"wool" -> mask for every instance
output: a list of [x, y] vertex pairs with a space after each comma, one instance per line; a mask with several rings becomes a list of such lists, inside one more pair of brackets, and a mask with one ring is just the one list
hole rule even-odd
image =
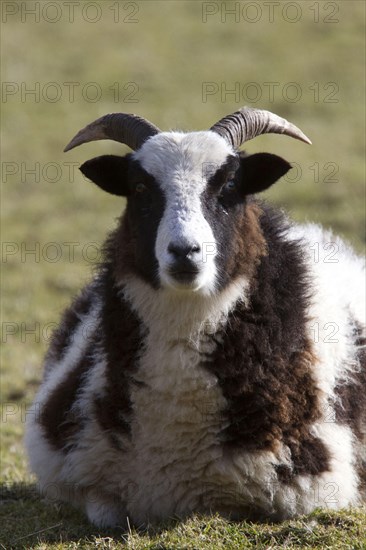
[[[75, 298], [54, 334], [44, 364], [44, 378], [34, 403], [35, 414], [28, 418], [26, 441], [31, 467], [37, 476], [43, 495], [51, 497], [56, 487], [58, 497], [83, 508], [91, 521], [100, 526], [123, 525], [127, 518], [138, 525], [199, 512], [215, 512], [236, 519], [254, 518], [279, 520], [307, 513], [320, 506], [335, 509], [362, 503], [366, 497], [366, 413], [365, 388], [366, 382], [364, 265], [347, 244], [315, 224], [293, 224], [283, 213], [253, 196], [276, 182], [291, 166], [277, 155], [237, 153], [223, 136], [210, 132], [159, 132], [144, 141], [137, 151], [121, 159], [109, 155], [89, 160], [81, 170], [100, 187], [115, 195], [127, 196], [127, 207], [103, 247], [103, 259], [92, 282]], [[329, 262], [329, 244], [337, 262]]]

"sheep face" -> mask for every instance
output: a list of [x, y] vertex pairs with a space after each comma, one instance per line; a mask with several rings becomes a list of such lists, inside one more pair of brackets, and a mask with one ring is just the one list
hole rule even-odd
[[[224, 204], [225, 187], [238, 208], [240, 204], [239, 196], [236, 190], [235, 181], [239, 164], [238, 160], [223, 139], [211, 132], [199, 132], [190, 134], [172, 133], [162, 133], [148, 140], [134, 156], [144, 172], [153, 177], [155, 186], [148, 182], [143, 191], [143, 195], [160, 196], [156, 201], [164, 205], [157, 220], [155, 208], [151, 208], [152, 223], [146, 218], [147, 226], [151, 228], [156, 223], [154, 249], [159, 285], [176, 290], [188, 290], [208, 294], [214, 292], [220, 285], [219, 277], [220, 253], [217, 231], [220, 227], [222, 234], [228, 226], [228, 205]], [[220, 169], [222, 174], [221, 181], [216, 181], [214, 176]], [[132, 218], [136, 224], [136, 214]]]
[[[234, 278], [242, 274], [237, 272], [238, 262], [234, 260], [238, 255], [245, 256], [248, 246], [262, 246], [258, 239], [251, 240], [250, 233], [255, 232], [253, 226], [248, 228], [247, 195], [268, 187], [289, 169], [290, 165], [275, 155], [261, 154], [248, 157], [237, 154], [221, 136], [210, 131], [188, 133], [162, 132], [146, 141], [138, 151], [124, 158], [108, 156], [90, 160], [82, 166], [83, 173], [104, 189], [115, 194], [128, 196], [125, 220], [128, 228], [129, 248], [133, 256], [133, 270], [156, 288], [165, 288], [175, 292], [194, 292], [204, 295], [211, 295], [221, 290]], [[122, 245], [126, 246], [126, 233]]]

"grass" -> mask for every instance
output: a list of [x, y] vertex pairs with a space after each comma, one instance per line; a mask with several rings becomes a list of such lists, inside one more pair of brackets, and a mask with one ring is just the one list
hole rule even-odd
[[[321, 2], [297, 2], [302, 14], [298, 22], [285, 21], [283, 1], [270, 24], [264, 4], [261, 18], [255, 23], [247, 22], [255, 14], [242, 11], [238, 22], [228, 15], [225, 23], [221, 3], [212, 3], [219, 11], [202, 22], [203, 3], [179, 1], [150, 1], [131, 3], [120, 2], [119, 22], [114, 22], [116, 2], [100, 1], [101, 19], [93, 24], [82, 17], [83, 1], [76, 9], [71, 23], [66, 5], [60, 0], [61, 20], [52, 24], [46, 20], [56, 16], [51, 8], [35, 22], [35, 16], [22, 14], [22, 2], [2, 3], [18, 7], [18, 15], [3, 17], [1, 44], [3, 81], [2, 110], [2, 294], [1, 396], [2, 400], [1, 465], [2, 495], [0, 541], [3, 548], [118, 548], [124, 545], [131, 548], [366, 548], [365, 530], [366, 514], [361, 510], [338, 512], [319, 511], [307, 518], [278, 524], [232, 523], [216, 517], [177, 521], [147, 533], [99, 533], [87, 524], [84, 517], [66, 506], [47, 505], [35, 496], [22, 445], [24, 420], [41, 377], [41, 364], [51, 330], [65, 305], [90, 276], [95, 251], [123, 208], [123, 201], [104, 194], [81, 178], [75, 166], [94, 155], [126, 152], [127, 148], [108, 142], [92, 143], [63, 156], [62, 149], [76, 131], [90, 121], [109, 111], [137, 112], [163, 128], [203, 129], [244, 104], [270, 109], [296, 123], [313, 141], [312, 148], [285, 137], [263, 136], [246, 145], [249, 152], [265, 150], [279, 154], [296, 164], [298, 169], [267, 193], [267, 198], [288, 209], [296, 220], [314, 220], [329, 226], [350, 240], [359, 252], [365, 248], [364, 187], [365, 114], [363, 101], [365, 4], [359, 1]], [[218, 90], [212, 95], [202, 95], [208, 84]], [[74, 82], [74, 98], [69, 95], [66, 83]], [[101, 90], [101, 97], [94, 102], [92, 91]], [[319, 23], [315, 19], [314, 5], [319, 7]], [[61, 91], [61, 96], [55, 102], [52, 94]], [[292, 100], [296, 91], [300, 93], [297, 101]], [[138, 22], [122, 21], [128, 17]], [[271, 85], [275, 96], [268, 94]]]
[[198, 550], [211, 549], [258, 548], [262, 549], [283, 548], [289, 549], [302, 548], [321, 548], [364, 549], [366, 544], [365, 515], [360, 511], [352, 511], [332, 512], [316, 511], [309, 516], [276, 524], [269, 523], [261, 524], [249, 522], [231, 522], [216, 515], [210, 516], [195, 516], [187, 520], [174, 519], [161, 526], [143, 530], [129, 529], [125, 531], [118, 529], [105, 531], [97, 530], [88, 524], [84, 516], [63, 505], [47, 506], [38, 499], [37, 494], [32, 487], [19, 485], [8, 488], [5, 495], [6, 511], [0, 518], [3, 522], [3, 548], [62, 549], [83, 549], [94, 547], [104, 549], [112, 549], [131, 548], [135, 550], [150, 549], [158, 550], [169, 549], [187, 549]]

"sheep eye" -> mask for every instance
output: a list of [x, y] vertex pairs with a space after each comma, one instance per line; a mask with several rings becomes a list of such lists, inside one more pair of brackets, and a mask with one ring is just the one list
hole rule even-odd
[[141, 183], [137, 183], [135, 187], [135, 191], [137, 194], [141, 194], [147, 191], [147, 186], [145, 184]]
[[234, 191], [236, 188], [235, 180], [231, 179], [230, 180], [226, 182], [222, 189], [222, 191]]

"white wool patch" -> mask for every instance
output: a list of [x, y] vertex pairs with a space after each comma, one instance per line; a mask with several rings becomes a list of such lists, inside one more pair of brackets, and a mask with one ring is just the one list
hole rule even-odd
[[217, 245], [212, 229], [202, 213], [201, 196], [207, 184], [207, 173], [213, 174], [226, 160], [228, 156], [236, 154], [222, 137], [208, 130], [208, 132], [195, 132], [186, 134], [177, 132], [161, 133], [148, 140], [134, 156], [146, 171], [155, 178], [165, 195], [166, 203], [164, 214], [158, 228], [155, 251], [159, 266], [160, 280], [164, 286], [175, 288], [177, 284], [168, 272], [173, 258], [168, 250], [169, 243], [180, 244], [189, 243], [193, 245], [198, 244], [201, 250], [198, 264], [200, 271], [194, 283], [193, 289], [203, 294], [210, 294], [214, 292], [216, 284], [217, 270], [215, 263]]
[[234, 306], [245, 294], [247, 283], [244, 279], [235, 282], [217, 296], [206, 297], [189, 294], [185, 296], [168, 289], [153, 290], [146, 283], [130, 278], [124, 287], [124, 295], [148, 328], [148, 333], [144, 351], [135, 378], [145, 385], [132, 388], [133, 415], [131, 455], [127, 458], [131, 466], [129, 483], [133, 486], [133, 498], [128, 504], [128, 509], [135, 521], [157, 520], [175, 514], [180, 514], [202, 507], [205, 489], [221, 494], [222, 472], [212, 472], [212, 465], [221, 462], [223, 451], [218, 435], [223, 428], [222, 412], [226, 403], [216, 377], [203, 367], [204, 354], [214, 351], [216, 345], [209, 336], [226, 323], [228, 314]]
[[36, 403], [40, 408], [46, 402], [51, 392], [63, 381], [67, 379], [70, 373], [82, 358], [90, 341], [91, 337], [96, 330], [101, 307], [99, 300], [95, 296], [95, 302], [88, 314], [83, 317], [70, 338], [70, 342], [68, 347], [64, 352], [64, 356], [60, 361], [56, 362], [49, 366], [50, 371], [49, 375], [42, 384], [36, 398]]
[[131, 276], [126, 276], [123, 282], [123, 294], [146, 327], [159, 335], [159, 340], [164, 340], [184, 338], [193, 343], [197, 337], [200, 338], [204, 332], [211, 334], [215, 333], [220, 324], [225, 322], [228, 315], [231, 310], [239, 300], [247, 302], [250, 282], [243, 276], [233, 281], [217, 295], [209, 296], [198, 295], [193, 293], [177, 292], [172, 289], [159, 289], [155, 290], [141, 279]]
[[100, 309], [100, 303], [95, 303], [88, 314], [82, 318], [73, 335], [71, 335], [69, 347], [65, 351], [64, 357], [58, 362], [49, 366], [49, 375], [42, 383], [33, 404], [33, 414], [27, 414], [27, 421], [25, 437], [25, 443], [28, 453], [31, 470], [36, 474], [39, 480], [41, 490], [45, 495], [49, 494], [50, 498], [57, 493], [59, 498], [71, 499], [72, 487], [63, 488], [61, 482], [70, 481], [66, 476], [66, 480], [62, 473], [65, 464], [64, 453], [54, 450], [45, 437], [44, 431], [39, 422], [43, 407], [57, 386], [66, 380], [83, 356], [97, 325]]
[[308, 514], [318, 507], [329, 509], [337, 509], [360, 504], [358, 488], [358, 477], [355, 471], [353, 440], [352, 431], [347, 427], [331, 422], [318, 422], [312, 429], [312, 434], [323, 441], [330, 454], [330, 469], [316, 476], [310, 475], [296, 476], [290, 485], [274, 482], [273, 504], [280, 519], [298, 514]]
[[358, 366], [354, 356], [355, 352], [352, 335], [353, 326], [350, 319], [365, 327], [366, 319], [366, 280], [365, 263], [363, 259], [357, 256], [345, 242], [320, 226], [315, 224], [293, 226], [290, 237], [303, 240], [306, 265], [311, 275], [311, 285], [313, 296], [309, 312], [310, 320], [308, 326], [309, 335], [314, 344], [315, 352], [320, 361], [313, 372], [318, 385], [323, 391], [325, 397], [332, 397], [336, 386], [340, 380], [348, 380], [354, 369]]
[[[314, 434], [322, 440], [331, 454], [331, 471], [320, 475], [313, 483], [311, 491], [316, 491], [318, 505], [333, 508], [356, 504], [359, 497], [357, 488], [358, 480], [355, 467], [356, 448], [361, 445], [354, 438], [350, 429], [335, 422], [334, 397], [336, 388], [339, 384], [352, 380], [360, 366], [355, 354], [354, 338], [352, 333], [355, 321], [365, 328], [366, 320], [366, 294], [365, 263], [363, 258], [358, 257], [343, 240], [316, 224], [294, 225], [290, 234], [292, 238], [301, 239], [304, 244], [305, 261], [311, 275], [313, 297], [309, 311], [308, 333], [314, 345], [315, 354], [319, 361], [313, 366], [312, 373], [315, 384], [322, 390], [320, 397], [322, 412], [322, 423], [317, 423], [313, 428]], [[304, 512], [310, 511], [311, 500]], [[333, 487], [337, 495], [330, 494]]]

